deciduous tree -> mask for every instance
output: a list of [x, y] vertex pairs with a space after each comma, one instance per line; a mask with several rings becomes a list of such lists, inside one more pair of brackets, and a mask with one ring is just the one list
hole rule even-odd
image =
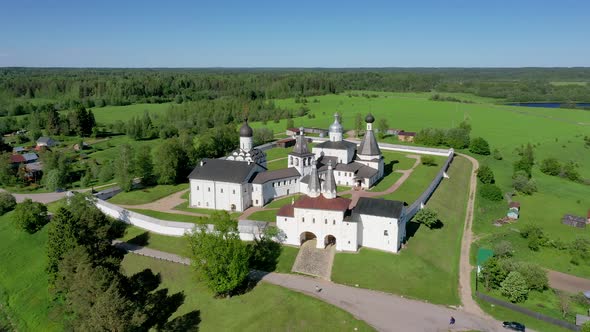
[[24, 201], [16, 206], [13, 216], [13, 219], [17, 228], [25, 231], [31, 234], [36, 232], [40, 230], [48, 221], [47, 212], [47, 208], [43, 203], [34, 202], [30, 199], [25, 199]]
[[131, 190], [133, 185], [133, 176], [135, 168], [133, 162], [134, 156], [132, 147], [128, 144], [125, 144], [120, 147], [118, 157], [115, 161], [114, 166], [115, 175], [115, 179], [117, 183], [122, 190], [127, 192]]
[[501, 284], [500, 290], [502, 294], [507, 297], [510, 301], [514, 303], [523, 302], [527, 297], [529, 290], [525, 280], [523, 276], [518, 272], [514, 271], [509, 273], [505, 280]]

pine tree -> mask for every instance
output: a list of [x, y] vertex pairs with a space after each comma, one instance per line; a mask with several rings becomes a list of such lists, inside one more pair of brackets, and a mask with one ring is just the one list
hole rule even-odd
[[129, 144], [125, 144], [120, 147], [119, 157], [115, 161], [114, 167], [115, 169], [115, 179], [118, 184], [122, 190], [127, 192], [131, 190], [133, 185], [133, 176], [134, 172], [133, 157], [133, 149]]

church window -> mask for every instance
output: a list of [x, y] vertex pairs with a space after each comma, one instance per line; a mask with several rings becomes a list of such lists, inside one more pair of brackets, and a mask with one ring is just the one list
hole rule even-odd
[[199, 190], [199, 186], [197, 186], [196, 188], [197, 192]]
[[235, 194], [235, 190], [236, 189], [232, 190], [232, 194]]
[[341, 176], [341, 172], [339, 170], [338, 175], [339, 176]]
[[258, 202], [260, 201], [256, 200], [255, 203], [256, 201], [256, 205], [260, 204]]
[[198, 200], [197, 205], [200, 206], [200, 201], [199, 202]]
[[350, 241], [348, 241], [348, 244], [350, 244]]
[[221, 188], [220, 191], [220, 193], [223, 193], [223, 188]]
[[312, 218], [312, 223], [316, 224], [315, 223], [315, 218]]
[[302, 222], [304, 223], [305, 222], [305, 218], [303, 216], [302, 218]]
[[207, 201], [206, 204], [207, 208], [209, 205], [209, 203]]
[[335, 225], [335, 220], [333, 220], [333, 225]]
[[212, 188], [208, 187], [208, 192], [210, 192], [210, 189]]
[[327, 224], [327, 219], [325, 219], [325, 224]]
[[388, 236], [388, 230], [384, 230], [384, 236]]
[[287, 221], [287, 218], [284, 218], [284, 221]]

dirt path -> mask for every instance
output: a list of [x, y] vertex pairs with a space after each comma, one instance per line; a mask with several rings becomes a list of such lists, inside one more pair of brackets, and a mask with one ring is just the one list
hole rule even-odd
[[[488, 331], [501, 331], [500, 322], [484, 319], [467, 312], [452, 309], [447, 307], [409, 299], [394, 295], [376, 291], [337, 284], [329, 281], [298, 275], [252, 271], [251, 277], [266, 282], [293, 290], [329, 303], [350, 313], [358, 319], [363, 320], [379, 331], [399, 331], [403, 326], [403, 331], [463, 331], [467, 330]], [[118, 242], [113, 244], [136, 254], [161, 259], [186, 265], [190, 265], [190, 260], [180, 256], [143, 247]], [[451, 329], [448, 322], [451, 316], [455, 317], [456, 323]], [[316, 287], [322, 288], [320, 292], [315, 291]]]
[[552, 270], [548, 270], [549, 287], [565, 291], [571, 293], [577, 293], [581, 292], [590, 291], [590, 279], [587, 279], [575, 276]]
[[[26, 199], [30, 199], [35, 202], [39, 202], [45, 204], [51, 203], [59, 200], [65, 197], [67, 190], [62, 192], [38, 193], [23, 194], [21, 193], [11, 193], [16, 199], [17, 203], [21, 203]], [[98, 189], [114, 185], [115, 183], [111, 183], [103, 185], [99, 186], [96, 186], [92, 188], [87, 188], [76, 190], [71, 191], [78, 192], [87, 192], [93, 189]], [[0, 191], [7, 191], [5, 190], [0, 188]]]
[[207, 217], [210, 215], [207, 214], [191, 212], [179, 210], [176, 210], [173, 208], [185, 202], [185, 200], [181, 196], [185, 193], [191, 189], [186, 189], [181, 191], [177, 192], [150, 203], [143, 204], [137, 205], [125, 205], [117, 204], [117, 205], [127, 209], [139, 209], [152, 210], [160, 212], [175, 214], [179, 214], [193, 216]]
[[476, 303], [472, 296], [471, 279], [472, 266], [470, 265], [469, 258], [470, 249], [473, 239], [472, 227], [477, 181], [476, 172], [479, 167], [478, 161], [474, 158], [464, 154], [456, 153], [459, 155], [469, 160], [472, 164], [472, 168], [470, 178], [470, 184], [469, 193], [466, 211], [463, 235], [461, 245], [459, 280], [459, 289], [461, 301], [463, 305], [463, 309], [468, 312], [475, 314], [481, 317], [489, 317]]

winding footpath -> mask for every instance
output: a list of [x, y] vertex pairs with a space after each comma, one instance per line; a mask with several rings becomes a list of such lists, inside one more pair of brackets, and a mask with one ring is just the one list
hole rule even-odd
[[[468, 330], [487, 331], [502, 331], [501, 326], [498, 322], [482, 318], [471, 313], [457, 310], [443, 306], [405, 298], [391, 294], [333, 283], [329, 281], [293, 274], [269, 273], [258, 271], [252, 271], [250, 275], [253, 279], [284, 287], [324, 301], [351, 313], [355, 317], [364, 321], [379, 331], [464, 331]], [[132, 253], [182, 264], [190, 266], [190, 260], [180, 256], [156, 250], [116, 241], [114, 245]], [[453, 327], [449, 327], [449, 320], [451, 316], [455, 317], [456, 323]], [[320, 293], [315, 291], [317, 285], [321, 289]]]

